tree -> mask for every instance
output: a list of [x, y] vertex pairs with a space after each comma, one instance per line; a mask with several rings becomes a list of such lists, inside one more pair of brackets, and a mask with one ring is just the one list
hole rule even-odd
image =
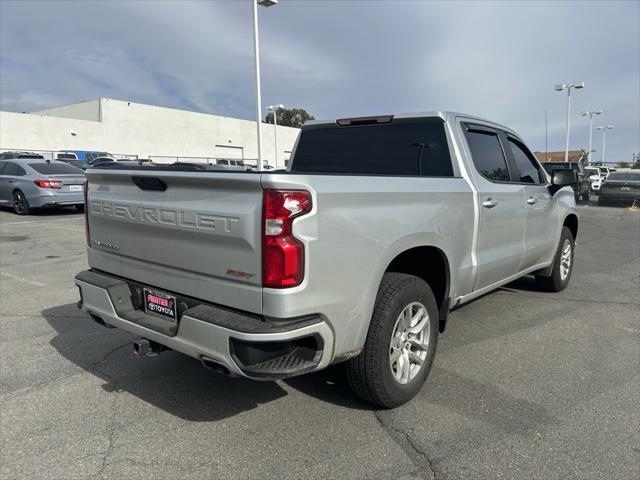
[[[277, 111], [277, 124], [279, 125], [299, 128], [306, 122], [310, 120], [316, 119], [305, 110], [300, 108], [293, 108], [289, 109], [285, 108], [279, 108]], [[273, 124], [273, 112], [269, 112], [265, 118], [265, 123]]]
[[616, 166], [616, 168], [629, 168], [630, 166], [631, 165], [627, 162], [618, 162]]

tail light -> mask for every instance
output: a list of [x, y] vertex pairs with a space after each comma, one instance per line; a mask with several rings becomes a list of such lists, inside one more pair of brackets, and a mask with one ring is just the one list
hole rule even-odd
[[85, 230], [87, 248], [91, 246], [90, 237], [89, 223], [88, 218], [89, 211], [88, 194], [88, 189], [89, 185], [88, 183], [88, 179], [85, 178], [83, 191], [84, 201], [84, 208]]
[[34, 180], [34, 184], [40, 188], [53, 189], [61, 189], [62, 183], [61, 181], [55, 180]]
[[270, 288], [284, 288], [293, 287], [301, 284], [304, 277], [304, 244], [294, 236], [292, 230], [293, 220], [311, 211], [312, 205], [311, 196], [309, 192], [301, 190], [272, 190], [268, 189], [263, 191], [263, 239], [262, 252], [263, 286]]

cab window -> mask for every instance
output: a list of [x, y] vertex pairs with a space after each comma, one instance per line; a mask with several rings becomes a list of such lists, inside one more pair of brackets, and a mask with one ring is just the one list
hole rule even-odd
[[534, 158], [520, 142], [508, 136], [508, 143], [512, 153], [518, 171], [517, 175], [520, 182], [537, 184], [544, 183], [544, 179]]
[[480, 174], [491, 181], [506, 182], [510, 182], [510, 175], [506, 160], [496, 131], [485, 129], [475, 129], [469, 125], [466, 134], [474, 165]]

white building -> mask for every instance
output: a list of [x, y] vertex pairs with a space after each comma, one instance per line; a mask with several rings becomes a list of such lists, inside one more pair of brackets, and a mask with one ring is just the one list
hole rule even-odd
[[[0, 150], [55, 151], [105, 151], [116, 155], [141, 158], [149, 158], [157, 162], [196, 161], [213, 163], [214, 159], [244, 159], [247, 163], [255, 164], [257, 157], [257, 142], [256, 123], [246, 120], [109, 99], [101, 98], [84, 102], [28, 113], [0, 112]], [[295, 128], [277, 126], [277, 166], [282, 168], [289, 157], [299, 131]], [[271, 166], [276, 166], [273, 125], [263, 123], [263, 160]]]

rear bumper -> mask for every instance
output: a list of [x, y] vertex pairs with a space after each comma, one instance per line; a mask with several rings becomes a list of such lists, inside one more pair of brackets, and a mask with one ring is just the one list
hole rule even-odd
[[63, 206], [80, 205], [84, 203], [84, 197], [82, 192], [62, 193], [57, 193], [47, 192], [47, 194], [43, 194], [27, 198], [30, 206], [36, 208], [44, 207]]
[[321, 317], [308, 317], [300, 319], [266, 321], [255, 317], [205, 304], [199, 304], [183, 311], [176, 329], [164, 329], [157, 325], [165, 321], [135, 308], [132, 302], [132, 293], [130, 285], [127, 281], [97, 271], [83, 271], [76, 276], [75, 281], [81, 292], [80, 308], [109, 326], [119, 328], [200, 360], [205, 364], [223, 366], [231, 375], [266, 380], [290, 377], [322, 369], [329, 365], [332, 359], [334, 340], [333, 331]]

